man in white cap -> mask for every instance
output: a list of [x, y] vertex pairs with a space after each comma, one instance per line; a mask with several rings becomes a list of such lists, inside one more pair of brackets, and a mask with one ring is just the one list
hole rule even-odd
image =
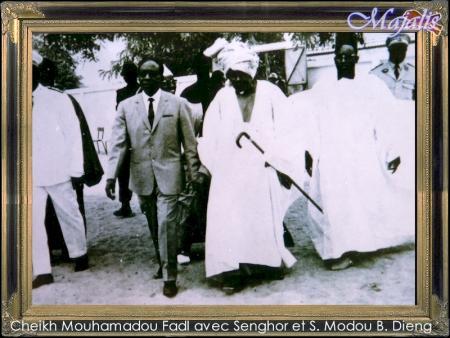
[[203, 127], [203, 136], [199, 140], [198, 149], [201, 161], [211, 176], [211, 186], [209, 194], [205, 248], [206, 277], [217, 278], [222, 282], [222, 289], [227, 295], [240, 290], [244, 285], [246, 274], [251, 266], [271, 278], [283, 278], [283, 266], [291, 267], [296, 260], [284, 245], [282, 224], [284, 213], [281, 196], [287, 189], [281, 185], [276, 170], [266, 166], [264, 158], [252, 144], [241, 139], [242, 148], [238, 147], [236, 141], [239, 134], [245, 131], [265, 149], [270, 146], [284, 112], [285, 96], [278, 87], [267, 81], [255, 79], [259, 61], [258, 55], [242, 42], [233, 42], [223, 47], [216, 57], [222, 65], [230, 84], [221, 89], [210, 104], [205, 116]]
[[32, 165], [33, 175], [32, 246], [33, 288], [52, 283], [53, 279], [46, 231], [44, 223], [47, 197], [51, 196], [70, 256], [75, 261], [75, 271], [87, 270], [88, 266], [87, 247], [83, 219], [79, 209], [73, 185], [84, 175], [82, 143], [80, 126], [72, 103], [68, 96], [57, 91], [46, 87], [39, 83], [39, 65], [43, 58], [33, 50], [32, 115]]
[[381, 79], [388, 87], [394, 96], [399, 99], [410, 100], [415, 100], [415, 66], [405, 61], [407, 49], [410, 42], [410, 37], [405, 32], [397, 35], [388, 37], [386, 41], [386, 45], [389, 51], [389, 60], [383, 62], [371, 70], [370, 73], [375, 75]]

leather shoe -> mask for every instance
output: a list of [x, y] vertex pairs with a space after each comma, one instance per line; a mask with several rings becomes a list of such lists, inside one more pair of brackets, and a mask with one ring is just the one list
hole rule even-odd
[[240, 277], [229, 277], [225, 279], [221, 288], [223, 292], [227, 295], [232, 295], [243, 290], [244, 286], [243, 282]]
[[332, 264], [330, 269], [334, 271], [343, 270], [348, 268], [352, 266], [353, 265], [353, 261], [348, 257], [344, 257], [340, 259], [333, 263]]
[[129, 217], [133, 217], [134, 215], [129, 205], [121, 205], [123, 206], [119, 209], [113, 212], [114, 215], [118, 217], [129, 218]]
[[222, 291], [227, 295], [232, 295], [238, 291], [236, 287], [234, 286], [222, 286]]
[[178, 289], [175, 281], [166, 281], [168, 282], [164, 282], [163, 293], [163, 295], [170, 298], [175, 297], [178, 291]]
[[50, 284], [54, 282], [54, 280], [52, 274], [40, 274], [42, 275], [38, 275], [32, 282], [32, 288], [34, 289], [44, 285]]
[[88, 256], [86, 253], [85, 255], [83, 255], [74, 259], [75, 266], [74, 269], [75, 272], [83, 271], [89, 269]]
[[343, 270], [353, 266], [353, 262], [350, 257], [344, 256], [342, 257], [337, 259], [333, 259], [325, 260], [325, 265], [329, 270], [336, 271]]
[[153, 279], [161, 279], [163, 278], [162, 269], [160, 266], [156, 273], [153, 274]]
[[231, 285], [229, 284], [225, 284], [227, 285], [223, 285], [222, 288], [221, 288], [224, 293], [229, 296], [241, 291], [244, 289], [244, 286], [240, 284]]

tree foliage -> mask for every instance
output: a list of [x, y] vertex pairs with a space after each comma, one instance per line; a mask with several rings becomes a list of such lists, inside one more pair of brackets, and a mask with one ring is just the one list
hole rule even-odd
[[[33, 46], [45, 57], [57, 61], [59, 76], [55, 84], [59, 89], [75, 88], [81, 86], [82, 78], [74, 73], [79, 60], [96, 61], [96, 52], [100, 50], [102, 41], [120, 39], [125, 41], [126, 47], [120, 54], [118, 59], [112, 65], [110, 69], [103, 70], [99, 76], [108, 77], [119, 74], [121, 66], [125, 60], [138, 63], [143, 55], [154, 55], [164, 62], [176, 76], [186, 75], [195, 73], [192, 67], [195, 57], [214, 42], [216, 38], [223, 37], [229, 40], [235, 38], [254, 44], [259, 44], [283, 41], [286, 33], [270, 32], [249, 32], [245, 33], [229, 32], [152, 32], [148, 33], [122, 33], [100, 34], [36, 34], [33, 38]], [[334, 33], [292, 33], [291, 39], [309, 48], [332, 43], [334, 38]], [[274, 52], [261, 56], [262, 66], [259, 74], [261, 78], [267, 70], [273, 71], [279, 74], [283, 74], [283, 52]]]
[[[126, 47], [120, 54], [119, 59], [114, 62], [111, 68], [102, 72], [102, 76], [108, 77], [119, 74], [121, 65], [125, 61], [130, 61], [138, 63], [143, 55], [152, 54], [156, 56], [163, 61], [176, 76], [186, 75], [195, 73], [192, 67], [195, 57], [214, 42], [219, 36], [229, 40], [234, 38], [254, 44], [260, 44], [283, 41], [285, 33], [275, 32], [255, 32], [239, 33], [235, 32], [195, 33], [159, 33], [129, 33], [117, 34], [115, 38], [123, 38], [126, 42]], [[294, 33], [291, 38], [297, 42], [304, 45], [308, 48], [318, 45], [322, 45], [332, 40], [333, 33]], [[283, 52], [274, 52], [272, 53], [266, 53], [262, 58], [262, 64], [266, 67], [261, 67], [259, 74], [261, 78], [267, 69], [282, 74], [283, 66]]]
[[45, 34], [41, 33], [33, 35], [33, 49], [38, 50], [41, 55], [51, 60], [55, 61], [57, 66], [58, 76], [55, 82], [55, 86], [61, 90], [80, 87], [82, 78], [74, 72], [80, 60], [96, 61], [96, 52], [100, 50], [101, 46], [101, 41], [106, 40], [114, 40], [114, 34], [61, 34], [51, 33]]

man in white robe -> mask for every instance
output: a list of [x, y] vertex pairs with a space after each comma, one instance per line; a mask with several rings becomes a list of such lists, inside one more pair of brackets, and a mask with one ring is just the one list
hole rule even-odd
[[218, 58], [222, 63], [231, 85], [222, 88], [211, 103], [205, 117], [203, 128], [203, 137], [199, 139], [198, 149], [201, 161], [211, 175], [211, 183], [207, 215], [207, 223], [205, 253], [206, 276], [209, 277], [227, 274], [234, 277], [230, 279], [225, 278], [223, 290], [227, 293], [232, 293], [242, 286], [239, 276], [240, 265], [247, 264], [277, 268], [283, 265], [290, 267], [297, 261], [284, 246], [282, 221], [286, 210], [282, 201], [287, 189], [281, 186], [275, 169], [265, 166], [265, 159], [251, 143], [242, 140], [242, 149], [236, 143], [236, 139], [241, 132], [245, 131], [263, 147], [268, 147], [275, 137], [279, 116], [283, 114], [286, 98], [279, 88], [266, 81], [254, 81], [259, 59], [248, 47], [233, 41], [218, 54]]
[[75, 271], [80, 271], [88, 269], [87, 246], [83, 219], [79, 209], [73, 185], [81, 180], [84, 173], [81, 131], [79, 122], [75, 113], [73, 105], [68, 96], [59, 92], [46, 87], [39, 83], [39, 71], [38, 66], [42, 59], [38, 53], [33, 50], [33, 56], [32, 131], [33, 188], [32, 233], [32, 261], [34, 278], [32, 286], [36, 288], [53, 282], [47, 235], [44, 223], [47, 199], [49, 195], [53, 202], [58, 220], [67, 246], [69, 255], [75, 261]]
[[[311, 196], [323, 209], [323, 214], [309, 203], [308, 208], [311, 219], [309, 230], [316, 250], [334, 271], [352, 265], [348, 252], [368, 252], [413, 242], [415, 234], [414, 173], [414, 105], [404, 101], [397, 100], [375, 76], [355, 76], [355, 65], [358, 59], [356, 42], [348, 35], [343, 34], [337, 36], [335, 60], [338, 72], [338, 79], [323, 81], [307, 92], [290, 96], [291, 109], [298, 122], [290, 122], [287, 126], [298, 129], [285, 135], [289, 142], [298, 144], [298, 148], [309, 151], [313, 158], [312, 177], [309, 192]], [[287, 136], [295, 134], [304, 136], [300, 143]], [[296, 176], [295, 169], [290, 176]]]

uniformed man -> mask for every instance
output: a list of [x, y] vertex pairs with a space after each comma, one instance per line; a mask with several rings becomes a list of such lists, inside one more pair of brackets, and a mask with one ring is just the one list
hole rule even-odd
[[389, 51], [389, 60], [381, 63], [369, 72], [379, 77], [383, 81], [384, 81], [395, 97], [399, 99], [410, 100], [415, 100], [416, 93], [415, 78], [415, 66], [406, 62], [405, 58], [410, 38], [408, 35], [404, 33], [388, 37], [386, 41], [386, 45]]

